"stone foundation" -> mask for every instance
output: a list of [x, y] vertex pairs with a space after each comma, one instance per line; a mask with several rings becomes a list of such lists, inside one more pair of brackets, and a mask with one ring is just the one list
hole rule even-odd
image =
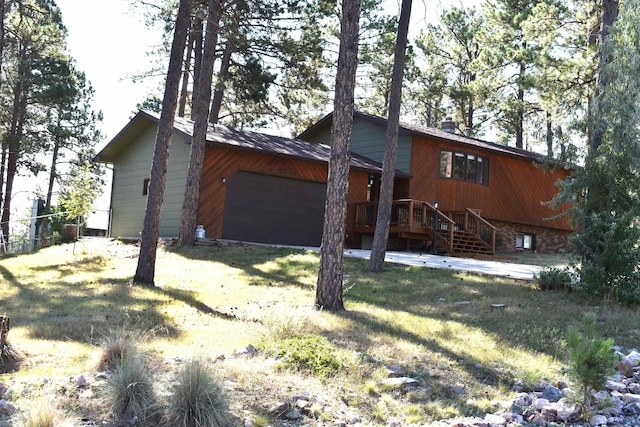
[[496, 247], [496, 252], [515, 252], [523, 249], [516, 249], [516, 234], [521, 233], [533, 236], [533, 249], [524, 249], [541, 253], [550, 253], [567, 252], [570, 250], [569, 237], [573, 232], [536, 226], [528, 226], [519, 224], [490, 220], [491, 224], [497, 228], [497, 234], [496, 238], [497, 242]]

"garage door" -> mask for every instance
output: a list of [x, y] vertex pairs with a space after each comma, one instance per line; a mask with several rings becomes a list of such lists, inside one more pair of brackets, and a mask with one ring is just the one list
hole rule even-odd
[[321, 241], [326, 192], [326, 184], [315, 182], [241, 171], [228, 178], [227, 182], [223, 229], [223, 238], [246, 241], [311, 246], [319, 246]]

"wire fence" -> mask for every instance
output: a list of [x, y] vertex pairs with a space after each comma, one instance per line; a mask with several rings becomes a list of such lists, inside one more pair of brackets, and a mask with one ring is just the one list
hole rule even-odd
[[[64, 224], [60, 231], [56, 230], [50, 231], [50, 227], [41, 228], [36, 225], [44, 221], [51, 221], [54, 217], [66, 215], [65, 211], [44, 215], [37, 215], [27, 218], [19, 220], [9, 221], [10, 234], [5, 236], [0, 227], [0, 254], [14, 255], [26, 253], [41, 248], [65, 242], [71, 242], [79, 239], [82, 235], [95, 236], [108, 236], [109, 231], [107, 226], [97, 226], [94, 222], [87, 227], [87, 220], [76, 219], [75, 223]], [[110, 210], [96, 211], [110, 216]]]

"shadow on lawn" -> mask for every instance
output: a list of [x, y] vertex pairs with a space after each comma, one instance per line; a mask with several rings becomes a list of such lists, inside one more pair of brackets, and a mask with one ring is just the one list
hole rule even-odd
[[[383, 334], [422, 346], [432, 352], [439, 354], [452, 361], [456, 362], [458, 367], [466, 372], [471, 377], [480, 383], [490, 385], [496, 385], [500, 382], [501, 378], [494, 370], [484, 367], [470, 352], [467, 354], [459, 354], [448, 349], [439, 344], [436, 340], [427, 338], [408, 330], [383, 321], [367, 313], [355, 310], [336, 313], [340, 317], [352, 321], [357, 327]], [[368, 351], [379, 345], [378, 343], [371, 339], [369, 335], [362, 333], [358, 333], [358, 344]], [[351, 340], [350, 334], [352, 330], [330, 331], [331, 337], [340, 341]]]
[[[147, 331], [161, 324], [169, 335], [175, 336], [180, 333], [166, 316], [157, 309], [165, 302], [160, 294], [149, 293], [132, 295], [132, 288], [124, 281], [100, 279], [90, 283], [80, 284], [64, 280], [65, 274], [55, 280], [44, 283], [21, 283], [11, 271], [0, 265], [0, 273], [11, 285], [17, 289], [17, 293], [6, 300], [3, 308], [12, 319], [14, 327], [26, 326], [30, 336], [37, 339], [85, 342], [93, 342], [97, 336], [105, 335], [108, 331], [126, 326]], [[57, 265], [40, 265], [37, 270], [57, 269]], [[102, 270], [97, 268], [92, 270], [97, 273]], [[67, 268], [74, 268], [70, 263]]]
[[[317, 265], [304, 261], [287, 258], [292, 255], [305, 255], [309, 252], [302, 249], [244, 245], [240, 244], [221, 247], [212, 247], [170, 248], [172, 252], [183, 257], [194, 260], [220, 262], [232, 268], [242, 270], [247, 278], [247, 284], [255, 286], [283, 287], [292, 286], [305, 290], [310, 290], [314, 288], [300, 279], [300, 271], [317, 276]], [[277, 268], [267, 272], [258, 267], [267, 263], [275, 263]]]

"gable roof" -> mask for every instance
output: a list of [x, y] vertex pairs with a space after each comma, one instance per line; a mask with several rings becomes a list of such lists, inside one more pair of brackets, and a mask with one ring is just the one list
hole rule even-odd
[[[311, 143], [302, 140], [264, 134], [259, 132], [232, 128], [218, 124], [214, 125], [209, 124], [207, 132], [207, 144], [216, 145], [280, 156], [290, 157], [315, 162], [328, 163], [330, 156], [330, 146], [322, 144]], [[142, 127], [150, 122], [159, 123], [159, 114], [153, 112], [140, 110], [130, 121], [96, 156], [94, 160], [100, 162], [112, 162], [117, 154], [121, 152], [129, 141], [137, 135]], [[382, 172], [382, 164], [352, 152], [351, 161], [351, 168], [380, 173]], [[188, 139], [193, 138], [193, 121], [186, 118], [176, 117], [174, 121], [174, 131], [179, 133]], [[397, 170], [396, 174], [401, 177], [410, 177], [405, 173]]]
[[[525, 159], [530, 160], [540, 160], [545, 157], [540, 154], [517, 148], [469, 137], [462, 135], [446, 132], [440, 129], [400, 122], [399, 127], [399, 134], [421, 136], [439, 140], [445, 142], [450, 142], [460, 144], [465, 146], [487, 150], [493, 152]], [[331, 124], [332, 120], [333, 112], [331, 112], [317, 122], [299, 135], [298, 138], [302, 139]], [[359, 118], [376, 123], [386, 127], [387, 119], [382, 117], [373, 115], [366, 113], [355, 111], [354, 118]]]

